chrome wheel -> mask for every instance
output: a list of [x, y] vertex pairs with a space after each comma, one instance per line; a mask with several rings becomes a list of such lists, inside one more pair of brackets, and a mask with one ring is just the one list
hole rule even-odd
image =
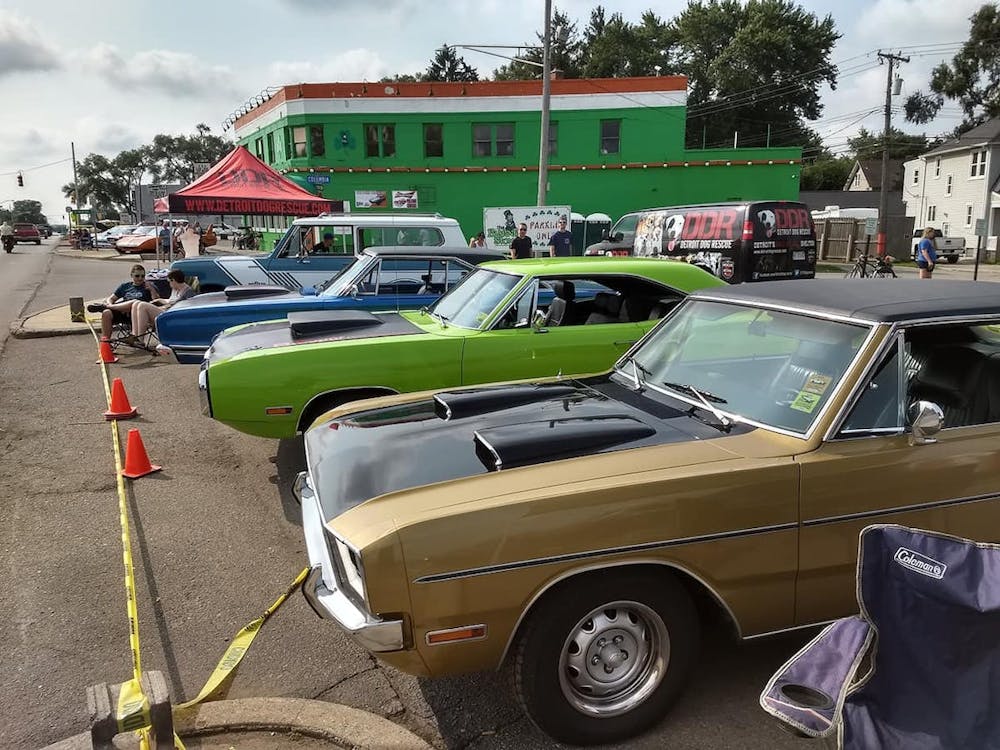
[[665, 623], [657, 612], [645, 605], [634, 601], [614, 601], [593, 610], [578, 622], [564, 642], [559, 659], [559, 682], [565, 699], [580, 712], [598, 718], [617, 716], [628, 712], [644, 701], [656, 690], [668, 668], [670, 657], [670, 640]]

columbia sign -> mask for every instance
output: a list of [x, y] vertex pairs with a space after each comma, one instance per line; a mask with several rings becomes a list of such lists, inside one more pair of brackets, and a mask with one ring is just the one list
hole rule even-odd
[[937, 579], [943, 579], [947, 569], [947, 565], [913, 551], [906, 548], [901, 547], [897, 549], [893, 559], [904, 567], [926, 576]]

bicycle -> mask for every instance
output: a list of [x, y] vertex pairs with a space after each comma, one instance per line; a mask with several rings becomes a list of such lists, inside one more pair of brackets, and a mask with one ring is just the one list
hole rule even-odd
[[897, 275], [892, 267], [892, 257], [887, 255], [871, 258], [866, 254], [862, 254], [857, 257], [854, 265], [851, 270], [844, 275], [845, 278], [897, 278]]

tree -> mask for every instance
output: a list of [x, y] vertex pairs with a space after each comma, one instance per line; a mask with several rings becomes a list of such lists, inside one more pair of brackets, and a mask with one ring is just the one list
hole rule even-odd
[[0, 222], [7, 221], [12, 223], [17, 222], [23, 222], [41, 225], [48, 224], [48, 219], [41, 211], [42, 204], [38, 201], [32, 200], [14, 200], [12, 210], [0, 210]]
[[814, 159], [802, 165], [800, 180], [800, 189], [806, 191], [829, 190], [842, 190], [845, 183], [853, 167], [854, 159], [846, 157], [835, 157], [825, 156]]
[[950, 64], [942, 63], [931, 72], [930, 94], [918, 92], [908, 97], [905, 106], [906, 120], [923, 125], [937, 116], [946, 99], [958, 101], [965, 117], [956, 130], [956, 136], [992, 118], [1000, 116], [1000, 48], [996, 45], [1000, 34], [1000, 10], [997, 5], [990, 3], [982, 6], [970, 19], [970, 35]]
[[459, 55], [454, 47], [443, 46], [436, 51], [434, 57], [422, 77], [423, 81], [455, 81], [470, 82], [479, 80], [478, 72], [473, 68]]
[[725, 145], [733, 142], [734, 132], [739, 134], [738, 144], [765, 146], [770, 125], [770, 145], [801, 145], [809, 136], [805, 121], [817, 119], [822, 111], [819, 90], [824, 83], [836, 87], [836, 68], [830, 61], [831, 48], [839, 37], [831, 15], [821, 19], [788, 0], [751, 0], [744, 5], [738, 0], [694, 0], [672, 23], [676, 36], [677, 68], [689, 77], [688, 147]]
[[[892, 126], [889, 132], [889, 158], [907, 160], [926, 152], [929, 147], [928, 140], [925, 134], [908, 134]], [[882, 155], [884, 138], [882, 133], [872, 133], [862, 128], [855, 137], [848, 139], [848, 146], [858, 160], [878, 158]]]
[[[581, 78], [581, 58], [583, 43], [578, 33], [576, 23], [571, 23], [568, 16], [555, 8], [551, 19], [550, 36], [550, 63], [552, 70], [559, 70], [565, 78]], [[493, 74], [494, 80], [520, 80], [541, 78], [542, 73], [543, 49], [544, 37], [543, 33], [536, 33], [537, 44], [524, 43], [525, 51], [519, 55], [522, 60], [515, 60], [498, 68]]]
[[154, 136], [153, 141], [149, 148], [149, 170], [156, 181], [189, 183], [197, 177], [196, 168], [197, 163], [215, 164], [232, 149], [232, 144], [221, 137], [211, 134], [211, 129], [206, 125], [201, 123], [196, 126], [196, 134], [189, 136], [174, 136], [161, 134]]

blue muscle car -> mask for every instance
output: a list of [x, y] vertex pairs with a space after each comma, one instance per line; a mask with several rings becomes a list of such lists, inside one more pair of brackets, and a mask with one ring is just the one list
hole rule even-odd
[[289, 312], [340, 310], [399, 310], [418, 309], [433, 302], [480, 262], [504, 259], [501, 253], [475, 248], [379, 247], [365, 249], [352, 263], [318, 289], [306, 289], [307, 294], [292, 292], [283, 287], [259, 285], [231, 286], [220, 292], [202, 294], [179, 303], [156, 318], [157, 335], [162, 344], [170, 348], [180, 363], [198, 364], [215, 335], [226, 328], [247, 323], [285, 318]]

